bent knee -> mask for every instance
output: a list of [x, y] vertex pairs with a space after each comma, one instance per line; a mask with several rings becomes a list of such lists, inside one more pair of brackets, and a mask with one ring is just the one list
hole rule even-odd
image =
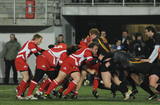
[[76, 77], [75, 79], [74, 77], [74, 80], [77, 84], [79, 82], [81, 78], [80, 77]]
[[151, 82], [149, 83], [151, 87], [156, 88], [156, 83]]
[[111, 83], [106, 83], [103, 85], [107, 88], [111, 88]]

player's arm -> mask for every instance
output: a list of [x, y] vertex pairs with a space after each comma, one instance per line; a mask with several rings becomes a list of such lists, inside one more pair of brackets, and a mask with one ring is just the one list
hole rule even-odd
[[66, 59], [68, 56], [66, 52], [63, 52], [61, 55], [61, 56], [59, 60], [59, 65], [63, 65], [62, 64], [65, 58]]
[[56, 46], [52, 44], [51, 44], [49, 45], [48, 46], [49, 50], [50, 49]]
[[143, 59], [140, 61], [152, 63], [157, 57], [159, 52], [160, 44], [160, 35], [159, 34], [155, 36], [157, 37], [155, 38], [156, 40], [154, 49], [151, 54], [149, 58], [147, 59]]
[[157, 58], [159, 49], [160, 47], [160, 45], [155, 45], [155, 47], [152, 53], [149, 58], [149, 63], [151, 63]]
[[45, 51], [45, 50], [37, 46], [36, 47], [37, 51], [39, 51], [41, 53]]
[[33, 43], [29, 43], [28, 47], [32, 52], [32, 54], [33, 52], [36, 57], [40, 56], [39, 55], [39, 54], [37, 50], [41, 51], [40, 50], [42, 49], [38, 47]]
[[99, 55], [98, 59], [94, 59], [92, 56], [92, 55], [91, 51], [87, 50], [86, 50], [84, 54], [84, 55], [87, 59], [87, 62], [88, 60], [90, 64], [93, 65], [94, 65], [102, 60], [104, 56], [101, 54]]
[[99, 59], [93, 59], [88, 62], [92, 65], [94, 65], [99, 62], [102, 61], [102, 60], [104, 56], [101, 54], [100, 54], [98, 58]]
[[83, 65], [82, 68], [83, 69], [93, 75], [97, 72], [93, 69], [92, 70], [90, 69], [85, 65]]

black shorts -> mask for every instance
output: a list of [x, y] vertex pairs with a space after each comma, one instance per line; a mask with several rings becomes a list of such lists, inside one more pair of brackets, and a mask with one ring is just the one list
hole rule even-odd
[[128, 72], [130, 76], [132, 73], [133, 73], [137, 75], [140, 75], [139, 72], [134, 71], [130, 71]]
[[149, 72], [149, 76], [152, 75], [157, 75], [160, 79], [160, 66], [156, 65], [157, 64], [152, 64], [152, 67]]
[[[114, 69], [108, 68], [104, 65], [108, 62], [103, 62], [100, 66], [100, 70], [98, 71], [102, 72], [106, 72], [109, 71], [113, 77], [114, 74], [118, 76], [118, 74], [116, 70]], [[111, 62], [111, 64], [112, 64], [112, 63]]]

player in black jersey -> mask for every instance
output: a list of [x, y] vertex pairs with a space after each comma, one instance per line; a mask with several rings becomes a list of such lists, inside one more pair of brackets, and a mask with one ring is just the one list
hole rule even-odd
[[[149, 74], [149, 82], [150, 86], [151, 86], [156, 90], [159, 92], [160, 92], [160, 85], [157, 83], [160, 77], [160, 66], [159, 66], [155, 64], [145, 62], [139, 61], [124, 60], [122, 63], [122, 65], [124, 68], [125, 69], [132, 71], [138, 72], [144, 74]], [[155, 94], [154, 96], [150, 96], [149, 99], [152, 99], [157, 97]]]
[[[121, 91], [122, 94], [124, 94], [124, 100], [127, 100], [129, 97], [131, 93], [132, 95], [132, 91], [128, 89], [126, 85], [121, 81], [119, 79], [117, 73], [115, 69], [113, 69], [115, 65], [115, 63], [113, 61], [112, 56], [113, 58], [113, 53], [111, 52], [110, 51], [109, 45], [106, 39], [105, 38], [101, 38], [97, 35], [99, 35], [99, 31], [96, 29], [91, 29], [90, 32], [91, 32], [91, 36], [90, 36], [92, 41], [95, 42], [97, 42], [99, 45], [98, 53], [96, 54], [100, 55], [100, 54], [104, 55], [104, 59], [102, 61], [100, 66], [100, 70], [103, 82], [106, 88], [108, 88], [112, 90], [117, 90]], [[113, 82], [110, 81], [112, 80]]]
[[[150, 95], [147, 99], [147, 100], [151, 100], [157, 97], [157, 95], [150, 89], [148, 85], [143, 82], [140, 77], [139, 71], [130, 71], [126, 70], [120, 65], [122, 61], [127, 59], [128, 60], [132, 61], [130, 62], [134, 62], [136, 63], [140, 62], [141, 58], [140, 57], [138, 58], [134, 58], [133, 56], [126, 52], [118, 51], [114, 51], [113, 54], [114, 52], [113, 60], [114, 58], [115, 62], [119, 64], [120, 66], [119, 67], [115, 66], [115, 69], [124, 70], [125, 72], [125, 74], [127, 77], [130, 76], [130, 78], [134, 79], [131, 81], [132, 80], [128, 81], [131, 83], [132, 89], [133, 94], [134, 94], [136, 93], [135, 88], [135, 83], [139, 85], [142, 89], [149, 93]], [[148, 68], [148, 64], [146, 67]], [[133, 98], [135, 97], [133, 96], [132, 96]], [[138, 65], [137, 68], [139, 67]], [[141, 69], [140, 67], [139, 69]]]
[[156, 31], [154, 27], [152, 26], [147, 26], [145, 29], [146, 34], [145, 32], [145, 34], [149, 37], [154, 39], [155, 41], [155, 46], [153, 51], [148, 59], [143, 59], [140, 61], [152, 63], [157, 57], [159, 52], [160, 44], [160, 33], [156, 33]]

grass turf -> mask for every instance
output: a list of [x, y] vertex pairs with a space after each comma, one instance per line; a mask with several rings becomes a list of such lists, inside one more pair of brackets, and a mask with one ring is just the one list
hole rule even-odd
[[[98, 92], [100, 97], [97, 99], [94, 98], [92, 94], [92, 92], [93, 86], [82, 86], [79, 92], [78, 99], [74, 100], [71, 100], [59, 99], [52, 96], [54, 98], [51, 100], [48, 99], [46, 100], [41, 99], [37, 100], [20, 100], [16, 99], [16, 95], [13, 91], [13, 89], [17, 86], [15, 85], [0, 85], [0, 105], [155, 105], [160, 105], [160, 102], [157, 101], [157, 99], [160, 98], [160, 95], [158, 95], [158, 98], [153, 100], [149, 101], [144, 99], [150, 95], [147, 93], [138, 86], [137, 86], [139, 93], [135, 95], [136, 97], [136, 99], [131, 99], [124, 101], [123, 98], [122, 94], [119, 92], [117, 92], [117, 94], [115, 98], [113, 100], [112, 96], [111, 91], [107, 90], [98, 89]], [[131, 88], [130, 86], [127, 87]], [[26, 91], [25, 96], [27, 93]], [[57, 87], [60, 88], [60, 87], [61, 86]], [[38, 85], [37, 87], [39, 87]]]

